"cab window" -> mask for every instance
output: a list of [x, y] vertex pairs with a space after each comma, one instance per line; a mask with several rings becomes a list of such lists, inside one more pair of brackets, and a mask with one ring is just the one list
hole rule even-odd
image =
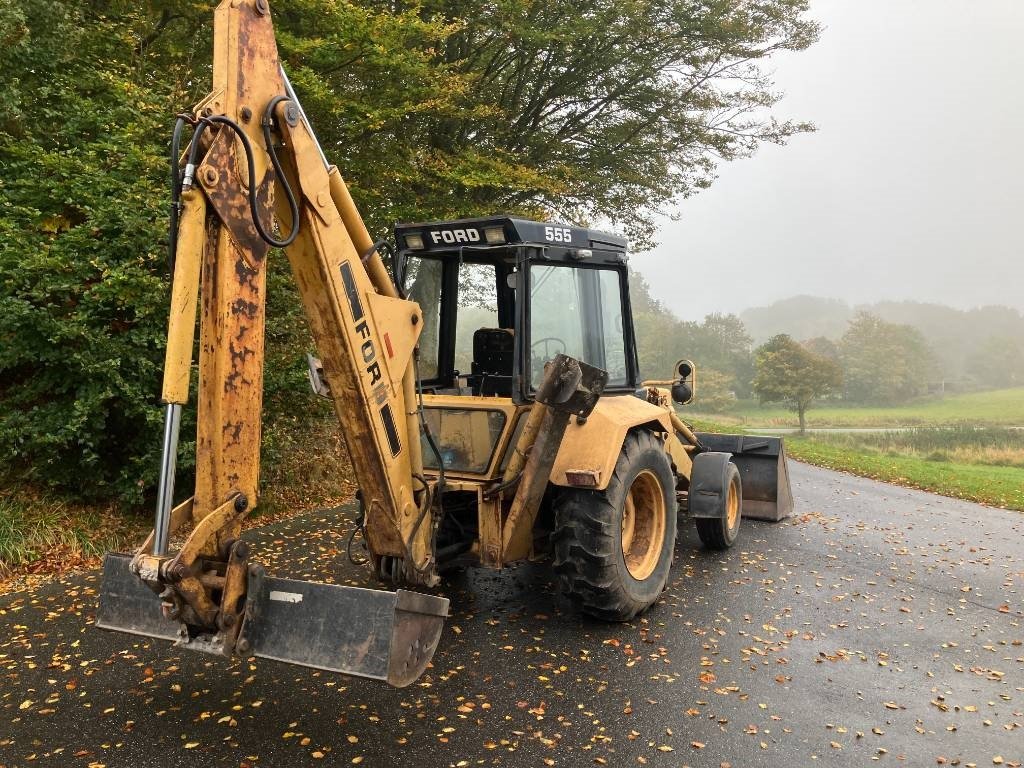
[[456, 335], [454, 368], [462, 374], [470, 373], [474, 354], [473, 345], [474, 334], [478, 329], [499, 328], [499, 319], [497, 289], [497, 271], [493, 264], [464, 263], [459, 264], [458, 279], [458, 298], [456, 314]]
[[622, 311], [621, 275], [617, 270], [550, 264], [531, 264], [529, 274], [530, 306], [530, 347], [527, 357], [530, 367], [530, 383], [536, 389], [543, 377], [544, 363], [560, 353], [576, 358], [607, 371], [609, 375], [608, 386], [621, 386], [627, 383], [627, 363]]
[[436, 259], [414, 257], [409, 259], [405, 271], [405, 291], [408, 298], [418, 303], [423, 313], [423, 327], [419, 340], [419, 377], [425, 380], [437, 379], [439, 372], [439, 349], [443, 261]]

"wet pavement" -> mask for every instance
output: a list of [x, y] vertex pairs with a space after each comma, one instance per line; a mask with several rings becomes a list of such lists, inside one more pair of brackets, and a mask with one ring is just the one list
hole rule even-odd
[[[746, 522], [739, 546], [725, 554], [700, 550], [692, 526], [682, 526], [672, 580], [661, 601], [639, 620], [615, 626], [577, 617], [560, 604], [545, 563], [494, 572], [469, 571], [444, 586], [453, 608], [432, 666], [418, 683], [405, 689], [259, 660], [227, 660], [174, 650], [169, 644], [101, 631], [92, 626], [98, 574], [71, 576], [29, 592], [0, 597], [0, 767], [29, 766], [491, 766], [688, 766], [1020, 765], [1024, 757], [1024, 516], [793, 463], [796, 514], [781, 524]], [[344, 552], [351, 511], [310, 513], [251, 533], [256, 557], [279, 575], [376, 587], [368, 573], [347, 563]]]

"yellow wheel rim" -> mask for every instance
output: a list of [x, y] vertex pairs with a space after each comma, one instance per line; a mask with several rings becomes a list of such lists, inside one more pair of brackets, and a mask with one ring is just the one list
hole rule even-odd
[[734, 530], [739, 523], [740, 504], [739, 496], [735, 482], [730, 482], [727, 497], [727, 526], [730, 531]]
[[627, 494], [623, 508], [621, 531], [622, 550], [627, 570], [634, 579], [643, 580], [651, 575], [658, 563], [664, 542], [666, 529], [666, 511], [663, 491], [656, 475], [648, 470], [643, 470], [633, 481]]

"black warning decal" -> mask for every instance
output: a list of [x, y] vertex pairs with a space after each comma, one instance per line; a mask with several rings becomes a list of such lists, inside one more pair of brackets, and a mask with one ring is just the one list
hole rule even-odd
[[350, 265], [348, 261], [343, 261], [340, 267], [342, 277], [354, 321], [362, 319], [364, 313], [355, 280]]
[[390, 450], [393, 457], [396, 457], [401, 451], [401, 443], [397, 431], [390, 404], [386, 404], [380, 409], [381, 418], [388, 441]]

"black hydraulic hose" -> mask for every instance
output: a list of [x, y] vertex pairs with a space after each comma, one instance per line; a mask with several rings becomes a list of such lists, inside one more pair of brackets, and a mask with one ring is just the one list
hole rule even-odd
[[219, 115], [201, 118], [194, 134], [185, 172], [185, 183], [191, 184], [191, 176], [194, 172], [198, 156], [199, 139], [207, 126], [216, 124], [225, 126], [234, 132], [243, 146], [246, 162], [249, 181], [248, 190], [248, 199], [252, 220], [259, 235], [270, 247], [283, 248], [291, 244], [298, 235], [300, 222], [298, 203], [285, 174], [273, 145], [271, 131], [273, 120], [273, 109], [279, 102], [289, 100], [288, 96], [277, 96], [269, 102], [264, 114], [263, 125], [263, 134], [272, 165], [288, 201], [292, 217], [291, 231], [283, 240], [277, 240], [264, 227], [258, 212], [257, 189], [253, 148], [245, 131], [234, 121], [227, 117]]
[[174, 272], [178, 234], [178, 226], [181, 208], [180, 198], [181, 194], [182, 180], [180, 167], [181, 141], [183, 131], [188, 119], [185, 115], [178, 115], [173, 129], [170, 150], [170, 180], [171, 198], [168, 239], [168, 268], [172, 278]]

